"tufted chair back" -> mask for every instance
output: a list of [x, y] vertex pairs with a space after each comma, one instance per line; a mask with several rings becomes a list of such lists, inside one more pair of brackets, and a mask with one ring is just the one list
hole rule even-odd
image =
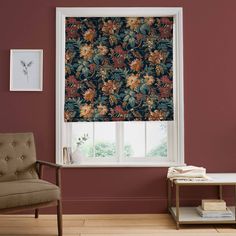
[[35, 148], [34, 137], [32, 133], [13, 133], [15, 134], [7, 133], [0, 133], [0, 182], [19, 180], [26, 179], [34, 179], [38, 178], [36, 167], [36, 152]]

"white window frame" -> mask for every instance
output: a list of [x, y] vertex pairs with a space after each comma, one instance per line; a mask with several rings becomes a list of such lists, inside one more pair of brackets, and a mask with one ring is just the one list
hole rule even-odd
[[183, 19], [182, 8], [178, 7], [169, 7], [165, 8], [153, 7], [98, 7], [82, 7], [80, 8], [57, 8], [56, 11], [56, 163], [61, 164], [63, 163], [63, 147], [70, 142], [66, 134], [67, 132], [64, 120], [64, 106], [65, 72], [65, 60], [64, 56], [65, 52], [65, 18], [68, 17], [164, 17], [168, 16], [174, 18], [173, 41], [173, 66], [174, 80], [173, 84], [174, 98], [174, 121], [168, 122], [168, 139], [173, 138], [171, 147], [168, 146], [168, 155], [171, 155], [167, 162], [136, 162], [106, 163], [102, 161], [98, 163], [90, 163], [75, 165], [63, 165], [67, 167], [138, 167], [171, 166], [184, 165], [184, 103], [183, 80]]
[[[81, 163], [82, 165], [93, 164], [100, 164], [104, 165], [109, 164], [116, 164], [120, 165], [127, 164], [131, 165], [137, 163], [142, 164], [153, 163], [151, 164], [169, 163], [173, 163], [175, 160], [171, 150], [173, 149], [174, 138], [169, 135], [173, 126], [168, 121], [167, 126], [167, 140], [168, 154], [167, 158], [159, 156], [151, 157], [146, 156], [147, 152], [147, 122], [137, 121], [144, 124], [145, 128], [145, 156], [140, 156], [124, 157], [124, 145], [125, 147], [124, 138], [124, 122], [115, 122], [115, 135], [116, 153], [114, 157], [103, 157], [95, 158], [95, 132], [96, 134], [95, 122], [93, 122], [93, 133], [92, 137], [93, 149], [93, 157], [86, 157], [86, 160], [82, 160]], [[73, 146], [71, 137], [72, 131], [73, 130], [72, 123], [67, 123], [66, 133], [65, 135], [69, 138], [65, 146], [71, 147]], [[79, 123], [84, 123], [83, 121]], [[154, 123], [156, 122], [150, 121]]]

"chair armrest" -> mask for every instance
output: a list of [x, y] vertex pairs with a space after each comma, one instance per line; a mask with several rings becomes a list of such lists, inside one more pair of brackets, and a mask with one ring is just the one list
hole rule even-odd
[[40, 160], [36, 160], [36, 163], [40, 165], [43, 165], [55, 168], [62, 168], [62, 165], [57, 164], [45, 161]]
[[62, 166], [58, 164], [51, 163], [46, 161], [36, 160], [36, 169], [38, 170], [39, 178], [41, 179], [43, 175], [43, 166], [48, 166], [46, 167], [54, 168], [56, 171], [56, 185], [60, 187], [61, 187], [61, 170]]

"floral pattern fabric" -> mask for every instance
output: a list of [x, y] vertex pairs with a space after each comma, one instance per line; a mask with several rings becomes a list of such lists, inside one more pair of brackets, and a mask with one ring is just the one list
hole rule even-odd
[[152, 121], [173, 120], [173, 17], [100, 17], [85, 18], [83, 17], [67, 17], [65, 31], [66, 35], [65, 56], [65, 122], [90, 121]]

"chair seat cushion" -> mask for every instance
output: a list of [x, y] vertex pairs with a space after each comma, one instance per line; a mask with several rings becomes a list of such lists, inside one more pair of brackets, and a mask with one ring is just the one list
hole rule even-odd
[[27, 206], [35, 204], [50, 202], [51, 201], [55, 201], [60, 199], [60, 191], [59, 187], [46, 181], [38, 179], [25, 179], [27, 180], [23, 180], [4, 182], [0, 182], [0, 209], [3, 209], [23, 206]]

